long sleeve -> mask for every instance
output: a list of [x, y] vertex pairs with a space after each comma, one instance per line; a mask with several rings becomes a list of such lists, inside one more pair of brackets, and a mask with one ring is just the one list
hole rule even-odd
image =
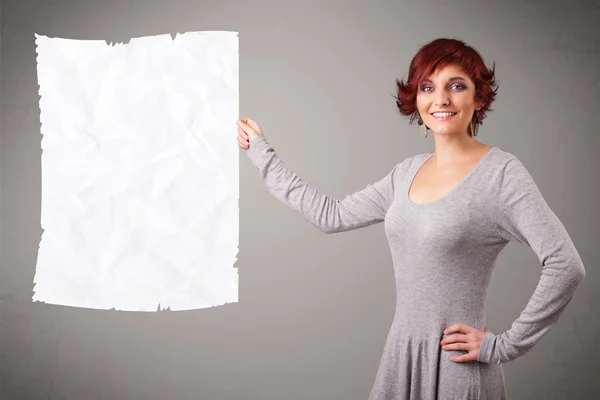
[[538, 257], [542, 265], [541, 277], [533, 295], [523, 311], [508, 331], [500, 334], [486, 333], [481, 344], [478, 361], [495, 364], [506, 363], [527, 353], [554, 325], [571, 300], [586, 274], [582, 261], [572, 241], [565, 228], [553, 211], [549, 207], [529, 173], [518, 158], [513, 158], [507, 162], [498, 186], [496, 210], [496, 231], [499, 237], [507, 241], [517, 241], [530, 247]]
[[346, 196], [342, 201], [320, 193], [305, 182], [286, 166], [277, 155], [264, 136], [259, 136], [251, 140], [247, 153], [252, 163], [258, 170], [269, 192], [286, 205], [298, 213], [320, 230], [326, 233], [333, 233], [347, 231], [367, 226], [383, 221], [394, 195], [394, 183], [401, 164], [396, 164], [386, 176], [377, 182], [366, 186], [363, 190]]

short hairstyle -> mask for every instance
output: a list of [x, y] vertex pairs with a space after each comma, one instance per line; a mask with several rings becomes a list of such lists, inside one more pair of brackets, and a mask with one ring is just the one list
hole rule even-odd
[[421, 47], [410, 63], [408, 78], [406, 82], [396, 79], [397, 89], [396, 103], [400, 114], [404, 116], [410, 116], [410, 124], [418, 117], [417, 94], [419, 84], [422, 80], [448, 65], [453, 64], [458, 65], [463, 71], [475, 83], [475, 101], [483, 103], [480, 111], [476, 111], [473, 119], [478, 116], [481, 122], [486, 116], [487, 111], [492, 111], [490, 106], [497, 94], [498, 86], [495, 80], [495, 62], [491, 69], [487, 68], [481, 56], [477, 51], [460, 40], [447, 38], [438, 38]]

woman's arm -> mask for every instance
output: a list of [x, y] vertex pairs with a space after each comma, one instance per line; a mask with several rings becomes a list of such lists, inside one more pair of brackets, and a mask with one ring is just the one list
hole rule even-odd
[[366, 186], [363, 190], [346, 196], [343, 200], [338, 200], [320, 193], [310, 186], [284, 165], [263, 135], [252, 139], [247, 153], [252, 163], [258, 170], [269, 192], [285, 204], [297, 212], [319, 229], [326, 233], [334, 233], [352, 230], [374, 224], [383, 221], [394, 195], [394, 184], [403, 163], [398, 164], [383, 178], [377, 182]]
[[530, 247], [538, 257], [542, 265], [541, 277], [533, 295], [525, 308], [509, 330], [501, 334], [486, 333], [481, 344], [478, 361], [497, 364], [508, 362], [525, 354], [545, 335], [556, 322], [570, 301], [586, 275], [583, 263], [571, 239], [562, 223], [549, 207], [529, 173], [517, 157], [507, 161], [502, 179], [499, 183], [496, 210], [496, 227], [498, 236], [507, 241], [517, 241]]

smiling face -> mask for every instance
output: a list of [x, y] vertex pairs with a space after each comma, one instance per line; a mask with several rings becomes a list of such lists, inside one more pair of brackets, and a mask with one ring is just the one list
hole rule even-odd
[[[475, 85], [458, 65], [448, 65], [420, 83], [417, 94], [417, 107], [422, 120], [435, 134], [466, 134], [469, 125], [475, 112], [482, 105], [475, 103]], [[438, 112], [452, 112], [450, 116]]]

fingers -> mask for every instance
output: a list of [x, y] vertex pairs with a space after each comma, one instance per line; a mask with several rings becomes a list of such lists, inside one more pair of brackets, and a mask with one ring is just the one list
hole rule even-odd
[[249, 136], [242, 128], [238, 122], [238, 135], [237, 139], [238, 141], [238, 145], [241, 149], [246, 150], [249, 148]]
[[257, 132], [247, 123], [251, 119], [249, 118], [240, 118], [236, 123], [240, 129], [241, 128], [245, 133], [245, 134], [250, 135], [256, 136]]
[[459, 350], [468, 351], [472, 350], [476, 347], [469, 342], [466, 343], [462, 342], [458, 342], [458, 343], [447, 344], [443, 346], [442, 345], [442, 349], [447, 351], [450, 350]]
[[[444, 334], [449, 334], [455, 332], [462, 332], [459, 334], [450, 335], [442, 339], [440, 343], [444, 351], [465, 351], [468, 353], [458, 356], [450, 357], [450, 360], [456, 362], [463, 362], [477, 359], [478, 355], [478, 350], [481, 343], [482, 331], [465, 324], [455, 324], [444, 330]], [[487, 324], [484, 324], [484, 330], [487, 330]]]
[[450, 360], [454, 362], [464, 362], [477, 359], [478, 352], [475, 350], [479, 350], [479, 343], [469, 339], [469, 335], [462, 334], [456, 335], [449, 336], [443, 339], [441, 343], [443, 351], [465, 351], [468, 353], [457, 356], [450, 357]]
[[249, 140], [249, 135], [240, 128], [238, 128], [238, 137], [241, 137], [242, 139]]
[[453, 335], [452, 335], [442, 339], [440, 343], [442, 345], [444, 345], [457, 342], [467, 342], [469, 337], [465, 334], [455, 334]]
[[241, 118], [236, 121], [236, 125], [238, 125], [238, 146], [244, 149], [249, 149], [249, 143], [252, 139], [263, 135], [262, 130], [259, 124], [255, 121], [250, 118]]
[[476, 329], [466, 324], [459, 323], [451, 326], [444, 330], [443, 334], [448, 334], [456, 332], [460, 332], [469, 333]]
[[252, 129], [258, 133], [260, 131], [260, 127], [259, 127], [258, 123], [250, 118], [247, 118], [247, 121], [245, 121]]
[[450, 357], [450, 360], [454, 362], [464, 362], [477, 360], [477, 353], [475, 352], [471, 352], [458, 356]]
[[249, 148], [249, 141], [246, 139], [244, 139], [239, 136], [238, 137], [238, 145], [241, 149], [246, 150], [250, 149]]

